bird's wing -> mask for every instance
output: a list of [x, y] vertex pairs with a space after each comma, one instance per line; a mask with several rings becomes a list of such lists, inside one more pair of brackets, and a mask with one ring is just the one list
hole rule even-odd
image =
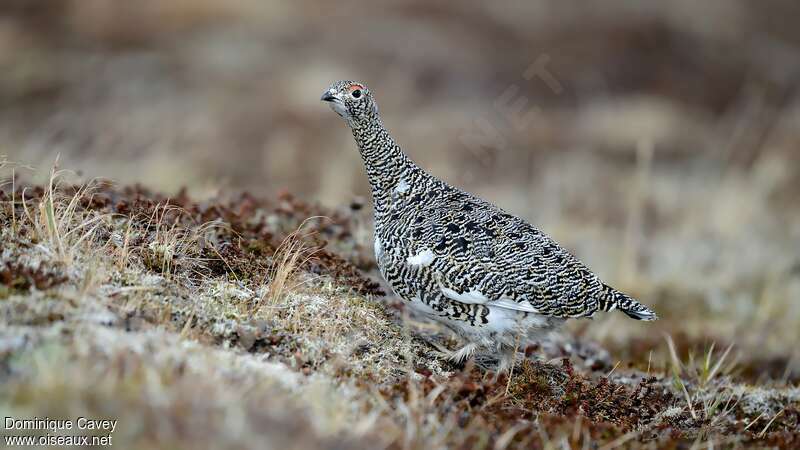
[[[549, 237], [521, 219], [506, 213], [490, 204], [467, 194], [468, 198], [452, 198], [447, 216], [431, 242], [437, 246], [433, 251], [450, 261], [441, 283], [442, 292], [447, 298], [465, 303], [482, 303], [502, 308], [557, 317], [578, 317], [591, 316], [601, 307], [604, 285], [585, 265]], [[459, 212], [457, 208], [467, 204], [468, 211]]]

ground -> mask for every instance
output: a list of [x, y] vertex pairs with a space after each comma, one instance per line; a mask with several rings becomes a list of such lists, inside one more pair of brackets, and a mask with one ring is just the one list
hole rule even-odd
[[126, 448], [477, 448], [628, 447], [686, 447], [696, 444], [793, 447], [799, 445], [800, 395], [796, 365], [778, 355], [745, 351], [727, 341], [698, 340], [681, 313], [668, 310], [670, 291], [653, 305], [665, 318], [652, 327], [636, 323], [610, 340], [593, 331], [626, 321], [606, 317], [585, 321], [541, 344], [524, 349], [512, 373], [499, 376], [471, 364], [456, 368], [441, 359], [432, 343], [454, 347], [455, 338], [408, 315], [394, 297], [384, 296], [362, 228], [370, 226], [359, 203], [331, 210], [286, 195], [266, 200], [243, 194], [227, 199], [195, 201], [182, 192], [170, 198], [138, 186], [118, 187], [101, 181], [80, 185], [67, 183], [68, 175], [54, 170], [49, 185], [21, 187], [18, 180], [3, 187], [0, 311], [0, 400], [6, 415], [22, 417], [90, 417], [119, 419], [113, 442]]
[[[756, 447], [798, 448], [800, 360], [800, 29], [800, 1], [723, 0], [647, 2], [637, 0], [490, 2], [270, 0], [50, 0], [46, 2], [7, 0], [0, 6], [0, 416], [118, 418], [113, 444], [123, 448], [629, 448]], [[615, 312], [569, 323], [558, 333], [521, 351], [512, 374], [499, 376], [475, 366], [453, 367], [440, 358], [436, 347], [456, 348], [456, 338], [409, 313], [384, 285], [374, 266], [369, 188], [348, 127], [319, 100], [322, 91], [339, 78], [363, 81], [376, 97], [385, 126], [414, 161], [440, 178], [530, 221], [580, 258], [605, 281], [655, 309], [661, 320], [645, 324]]]

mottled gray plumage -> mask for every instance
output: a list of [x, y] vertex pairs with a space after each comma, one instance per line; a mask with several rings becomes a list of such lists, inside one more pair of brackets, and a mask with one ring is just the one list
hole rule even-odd
[[407, 157], [385, 129], [379, 116], [377, 105], [365, 85], [351, 81], [338, 81], [321, 96], [349, 125], [359, 148], [372, 189], [375, 219], [375, 252], [379, 269], [398, 296], [409, 302], [412, 308], [448, 326], [467, 341], [467, 345], [453, 355], [453, 359], [463, 359], [479, 348], [495, 352], [505, 366], [516, 346], [536, 338], [543, 332], [558, 326], [567, 318], [591, 317], [598, 311], [620, 310], [632, 318], [643, 320], [656, 320], [655, 313], [632, 298], [606, 285], [582, 263], [548, 236], [523, 220], [483, 200], [451, 186], [422, 170]]

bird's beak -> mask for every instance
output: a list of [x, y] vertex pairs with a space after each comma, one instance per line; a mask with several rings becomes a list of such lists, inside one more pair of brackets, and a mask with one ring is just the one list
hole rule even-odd
[[322, 95], [321, 97], [321, 101], [331, 102], [337, 100], [337, 99], [332, 93], [330, 90], [326, 90]]
[[334, 90], [329, 89], [324, 92], [321, 97], [321, 101], [327, 102], [333, 111], [337, 113], [340, 116], [347, 119], [349, 116], [344, 105], [344, 103], [341, 98], [334, 94]]

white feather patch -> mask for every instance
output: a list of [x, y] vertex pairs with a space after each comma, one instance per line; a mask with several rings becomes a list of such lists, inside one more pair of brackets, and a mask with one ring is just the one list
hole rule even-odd
[[430, 265], [433, 261], [435, 257], [434, 253], [429, 249], [425, 249], [416, 255], [408, 257], [406, 261], [408, 265], [413, 266], [420, 267], [424, 267]]
[[374, 245], [374, 249], [376, 260], [380, 260], [382, 252], [382, 245], [379, 238], [375, 236]]
[[399, 193], [403, 193], [407, 192], [410, 188], [410, 185], [404, 180], [406, 179], [401, 179], [395, 188], [395, 191]]
[[502, 298], [504, 299], [499, 299], [492, 302], [491, 305], [501, 308], [518, 311], [534, 313], [539, 312], [531, 304], [525, 301], [521, 302], [517, 302], [513, 300]]
[[462, 293], [460, 294], [453, 290], [445, 287], [441, 287], [441, 290], [444, 295], [449, 298], [456, 301], [467, 304], [483, 304], [488, 303], [489, 299], [477, 289], [473, 289], [468, 292]]

